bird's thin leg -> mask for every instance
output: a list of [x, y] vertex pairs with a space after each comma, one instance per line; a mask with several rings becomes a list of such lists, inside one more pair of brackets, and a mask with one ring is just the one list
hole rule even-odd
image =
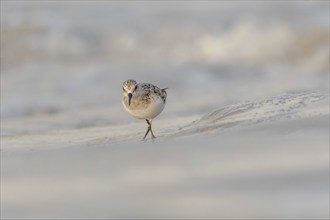
[[144, 141], [146, 137], [149, 132], [150, 130], [151, 132], [151, 126], [150, 122], [146, 119], [146, 121], [148, 124], [148, 128], [146, 133], [143, 138]]
[[150, 122], [147, 118], [146, 121], [148, 125], [148, 128], [146, 133], [143, 139], [144, 141], [146, 137], [149, 132], [151, 132], [152, 138], [152, 139], [156, 138], [153, 133], [151, 125], [151, 120]]
[[155, 139], [156, 138], [154, 134], [153, 133], [151, 126], [150, 125], [151, 136], [152, 134], [152, 139]]
[[150, 129], [148, 126], [148, 129], [146, 133], [143, 138], [143, 140], [145, 140], [148, 133], [149, 133]]
[[156, 138], [154, 134], [153, 135], [152, 126], [152, 122], [148, 120], [147, 121], [147, 122], [149, 126], [152, 137], [152, 139], [155, 139]]

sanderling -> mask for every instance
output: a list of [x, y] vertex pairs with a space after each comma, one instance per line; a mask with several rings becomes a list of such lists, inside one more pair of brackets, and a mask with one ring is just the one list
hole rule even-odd
[[155, 117], [161, 113], [165, 106], [167, 94], [165, 90], [168, 88], [161, 89], [151, 84], [145, 83], [138, 83], [134, 80], [130, 79], [123, 83], [123, 103], [124, 107], [127, 111], [129, 113], [134, 117], [140, 119], [145, 119], [148, 125], [147, 131], [143, 138], [144, 141], [150, 131], [153, 139], [155, 138], [151, 127], [152, 121]]

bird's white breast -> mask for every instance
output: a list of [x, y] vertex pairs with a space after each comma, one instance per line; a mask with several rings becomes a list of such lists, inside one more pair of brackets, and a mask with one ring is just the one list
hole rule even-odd
[[150, 120], [154, 118], [161, 113], [165, 106], [165, 104], [163, 100], [158, 96], [153, 95], [152, 100], [148, 103], [142, 103], [141, 105], [141, 99], [138, 98], [133, 95], [132, 102], [131, 100], [131, 105], [128, 105], [128, 101], [127, 97], [124, 97], [123, 102], [124, 108], [134, 117], [140, 119], [148, 119]]

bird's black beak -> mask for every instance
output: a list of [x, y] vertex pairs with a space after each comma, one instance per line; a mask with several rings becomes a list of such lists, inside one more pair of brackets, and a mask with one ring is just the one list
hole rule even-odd
[[128, 101], [130, 107], [132, 97], [132, 93], [128, 93]]

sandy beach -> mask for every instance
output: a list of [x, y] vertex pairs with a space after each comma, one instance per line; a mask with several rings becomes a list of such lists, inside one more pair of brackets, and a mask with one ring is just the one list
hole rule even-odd
[[[1, 219], [329, 219], [329, 1], [258, 2], [147, 2], [87, 1], [75, 2], [6, 2], [1, 3]], [[162, 88], [168, 87], [166, 109], [152, 122], [156, 140], [141, 141], [147, 127], [145, 121], [132, 118], [122, 107], [122, 83], [127, 79], [152, 83]]]

